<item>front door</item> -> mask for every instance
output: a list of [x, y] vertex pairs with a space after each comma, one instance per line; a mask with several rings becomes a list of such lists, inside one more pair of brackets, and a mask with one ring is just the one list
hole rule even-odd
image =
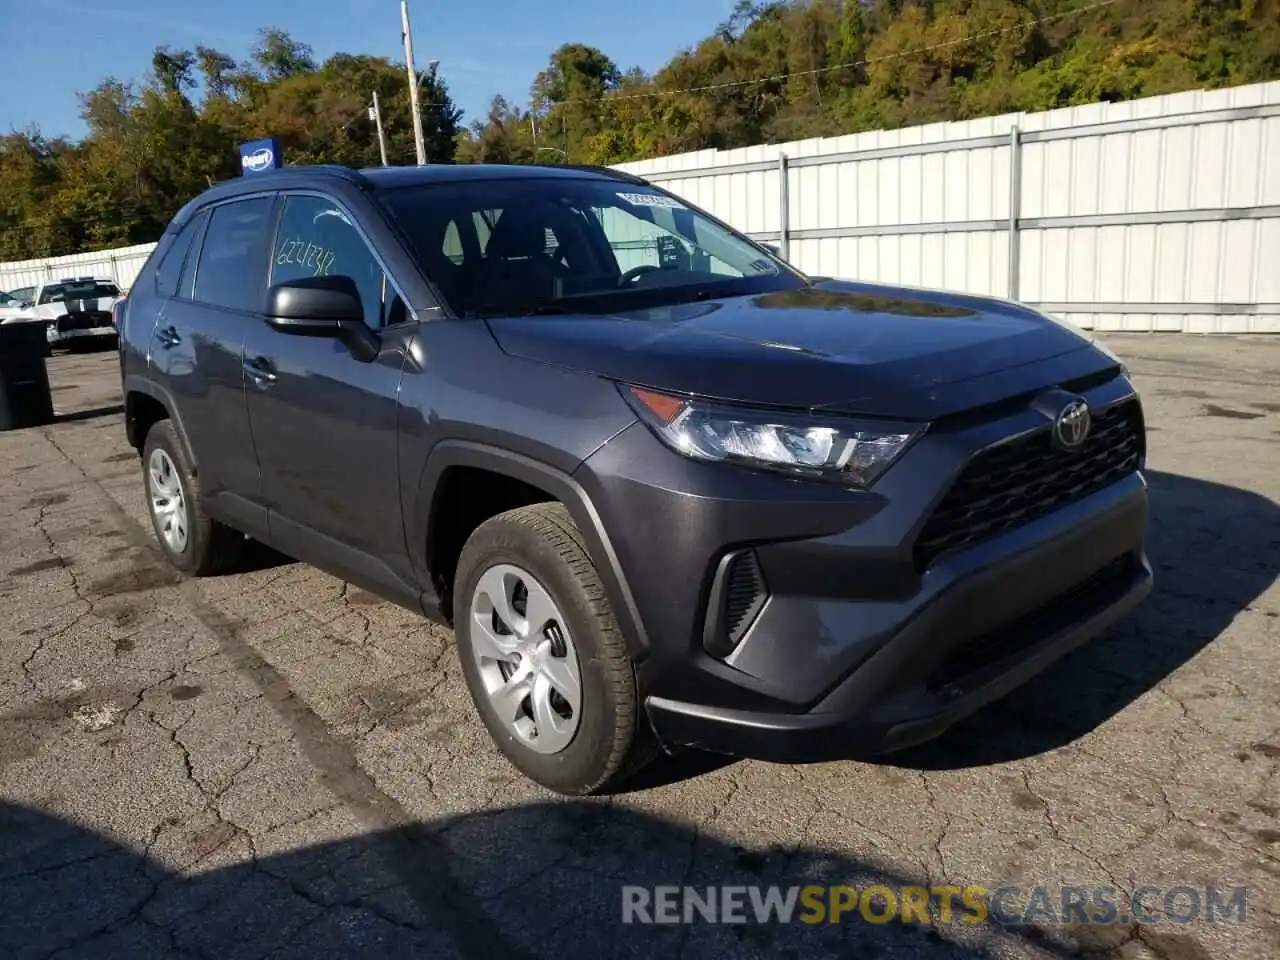
[[264, 322], [254, 324], [244, 340], [245, 386], [252, 429], [274, 541], [303, 559], [351, 573], [366, 572], [377, 582], [393, 571], [398, 578], [409, 569], [402, 519], [397, 456], [397, 396], [408, 343], [415, 333], [406, 311], [350, 214], [331, 199], [312, 194], [285, 195], [268, 267], [270, 284], [314, 276], [350, 276], [360, 291], [367, 323], [383, 341], [379, 355], [371, 363], [358, 361], [340, 341], [279, 333]]

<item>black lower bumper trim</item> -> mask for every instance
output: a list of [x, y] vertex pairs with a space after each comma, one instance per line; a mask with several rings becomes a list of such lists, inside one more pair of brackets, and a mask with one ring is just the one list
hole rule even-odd
[[[1100, 572], [1076, 589], [1088, 591], [1087, 597], [1071, 590], [1075, 617], [1066, 617], [1067, 607], [1054, 604], [1046, 610], [1038, 641], [1023, 643], [999, 658], [986, 661], [940, 689], [920, 689], [908, 711], [896, 705], [894, 720], [882, 719], [875, 710], [863, 713], [816, 710], [797, 714], [735, 711], [651, 697], [646, 701], [650, 721], [661, 742], [670, 746], [686, 746], [726, 754], [787, 763], [870, 757], [930, 740], [963, 718], [1018, 687], [1131, 612], [1150, 592], [1154, 578], [1145, 557], [1138, 553], [1127, 558], [1126, 574], [1120, 579], [1112, 567]], [[841, 700], [839, 687], [825, 702]], [[856, 672], [846, 683], [856, 680]]]

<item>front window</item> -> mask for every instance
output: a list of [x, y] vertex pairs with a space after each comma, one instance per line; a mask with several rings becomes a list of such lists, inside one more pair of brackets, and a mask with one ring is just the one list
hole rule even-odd
[[86, 280], [88, 281], [68, 281], [61, 283], [46, 285], [41, 291], [39, 303], [44, 304], [66, 302], [76, 300], [119, 297], [120, 293], [119, 288], [112, 282]]
[[0, 306], [7, 307], [17, 306], [20, 302], [8, 294], [0, 291]]
[[590, 313], [640, 309], [696, 300], [765, 293], [802, 287], [806, 280], [746, 239], [653, 187], [624, 181], [582, 177], [531, 177], [395, 188], [384, 191], [384, 202], [401, 223], [429, 275], [458, 314], [484, 316], [514, 315], [541, 312]]
[[366, 324], [373, 330], [405, 319], [403, 305], [389, 288], [385, 274], [361, 235], [343, 210], [330, 200], [309, 195], [287, 197], [277, 232], [275, 250], [270, 263], [270, 283], [274, 284], [319, 276], [347, 276], [354, 282], [360, 294]]

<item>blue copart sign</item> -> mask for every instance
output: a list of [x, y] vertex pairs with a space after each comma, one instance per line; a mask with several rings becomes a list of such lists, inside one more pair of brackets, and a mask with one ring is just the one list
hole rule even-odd
[[278, 169], [282, 166], [281, 159], [281, 153], [278, 141], [273, 138], [242, 144], [240, 148], [242, 172], [247, 175]]

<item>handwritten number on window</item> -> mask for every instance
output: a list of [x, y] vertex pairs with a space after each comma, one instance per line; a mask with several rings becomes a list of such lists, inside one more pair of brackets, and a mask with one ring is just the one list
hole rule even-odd
[[330, 276], [337, 255], [330, 250], [298, 237], [299, 239], [286, 240], [281, 243], [276, 259], [276, 266], [294, 265], [310, 269], [313, 276]]

